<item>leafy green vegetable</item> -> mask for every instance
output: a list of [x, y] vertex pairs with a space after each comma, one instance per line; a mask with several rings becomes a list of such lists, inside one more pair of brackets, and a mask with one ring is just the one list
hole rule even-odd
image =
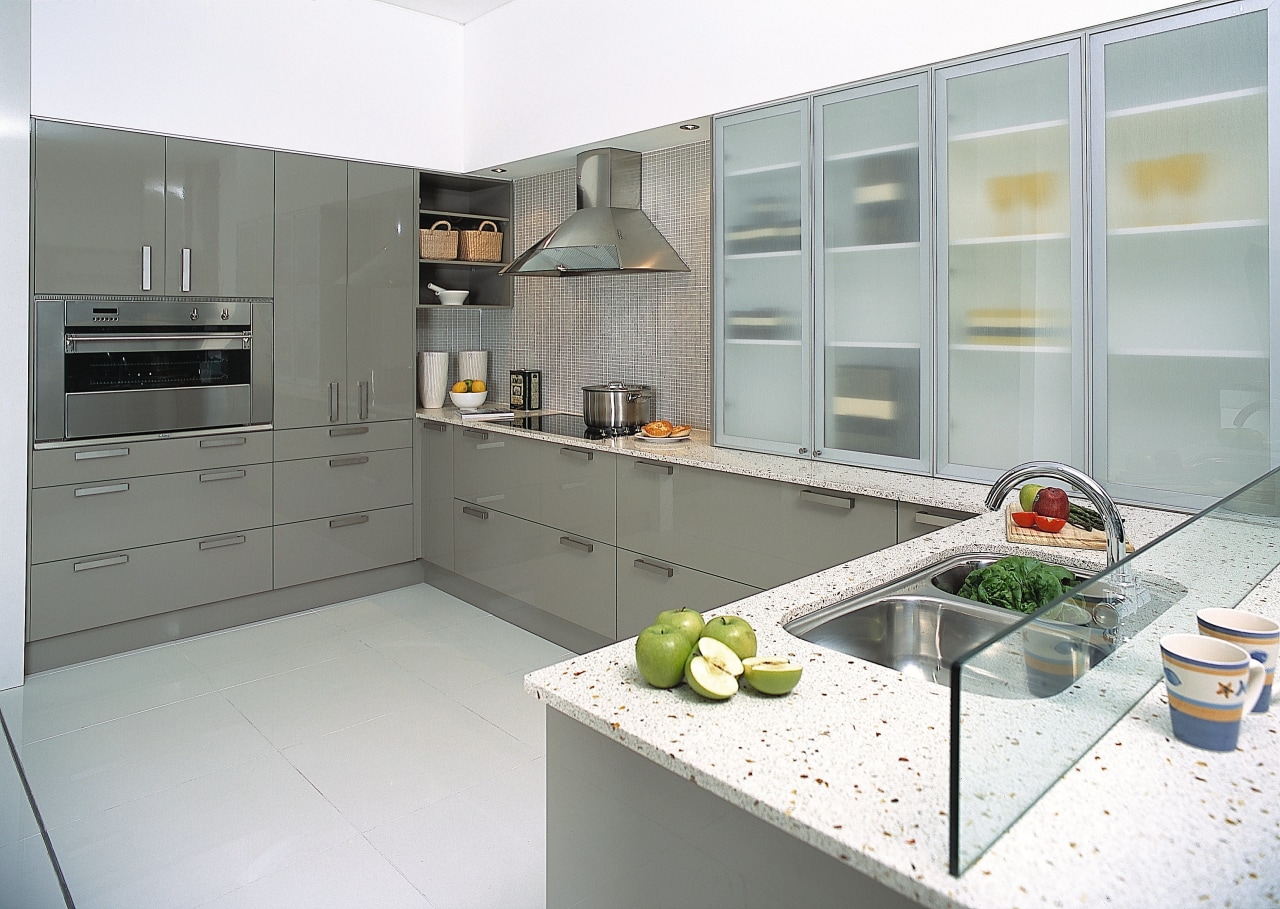
[[1035, 558], [1010, 556], [1001, 559], [987, 567], [976, 569], [970, 573], [959, 590], [958, 595], [969, 599], [1026, 613], [1032, 612], [1055, 599], [1076, 583], [1075, 575], [1070, 570], [1046, 564]]

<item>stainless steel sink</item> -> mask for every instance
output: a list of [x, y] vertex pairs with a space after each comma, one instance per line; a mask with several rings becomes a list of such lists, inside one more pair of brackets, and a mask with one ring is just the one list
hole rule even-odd
[[[947, 686], [951, 684], [951, 666], [964, 655], [985, 644], [1027, 617], [1023, 614], [956, 595], [969, 573], [1003, 558], [1000, 554], [979, 552], [954, 555], [865, 593], [789, 622], [783, 629], [804, 640]], [[1041, 697], [1058, 692], [1112, 652], [1118, 643], [1123, 608], [1117, 594], [1103, 581], [1090, 583], [1091, 575], [1067, 566], [1077, 580], [1069, 605], [1060, 615], [1070, 621], [1038, 620], [1018, 644], [1026, 649], [1026, 679], [1017, 696]], [[1154, 578], [1143, 585], [1144, 604], [1150, 604], [1154, 595], [1166, 604], [1187, 593], [1181, 586]], [[1138, 616], [1136, 628], [1151, 619]]]

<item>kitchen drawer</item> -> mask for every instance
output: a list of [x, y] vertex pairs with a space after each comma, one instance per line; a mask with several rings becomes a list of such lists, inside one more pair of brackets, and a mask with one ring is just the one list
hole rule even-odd
[[407, 562], [413, 560], [413, 505], [395, 507], [282, 525], [274, 527], [274, 587], [279, 588]]
[[896, 502], [735, 474], [637, 458], [617, 458], [617, 546], [766, 590], [896, 543]]
[[329, 516], [384, 508], [412, 503], [412, 449], [404, 448], [280, 462], [274, 464], [274, 520], [277, 525]]
[[538, 459], [539, 489], [537, 516], [532, 520], [612, 545], [616, 537], [616, 486], [615, 455], [605, 452], [556, 443], [540, 443], [540, 455]]
[[617, 555], [617, 636], [619, 640], [637, 635], [654, 621], [658, 613], [664, 610], [684, 607], [704, 612], [760, 592], [757, 588], [647, 556], [619, 549]]
[[538, 462], [544, 454], [545, 443], [526, 438], [469, 426], [454, 430], [454, 494], [456, 498], [530, 520], [538, 520], [540, 492]]
[[31, 558], [32, 564], [269, 526], [272, 522], [272, 464], [260, 464], [37, 489], [31, 492]]
[[34, 565], [30, 577], [28, 640], [37, 640], [269, 590], [272, 585], [272, 535], [270, 527]]
[[459, 500], [455, 504], [454, 571], [474, 581], [614, 640], [616, 632], [615, 557], [612, 546]]
[[926, 506], [899, 501], [897, 505], [897, 542], [901, 542], [921, 536], [936, 530], [973, 517], [974, 513]]
[[32, 461], [32, 487], [40, 487], [85, 483], [102, 480], [238, 466], [272, 461], [273, 434], [269, 431], [228, 432], [186, 437], [137, 441], [128, 440], [35, 450]]
[[275, 460], [281, 461], [338, 455], [377, 450], [412, 447], [412, 420], [399, 420], [283, 430], [277, 430], [275, 434]]

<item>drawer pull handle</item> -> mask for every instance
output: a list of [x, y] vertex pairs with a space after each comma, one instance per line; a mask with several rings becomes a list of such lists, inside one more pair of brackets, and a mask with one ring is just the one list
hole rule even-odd
[[230, 436], [218, 438], [201, 439], [198, 447], [207, 449], [212, 448], [233, 447], [247, 444], [247, 437], [241, 437]]
[[345, 426], [343, 427], [334, 427], [329, 429], [329, 433], [330, 437], [339, 437], [365, 434], [369, 432], [369, 426]]
[[936, 528], [947, 527], [959, 522], [964, 519], [960, 518], [931, 514], [926, 512], [916, 512], [914, 519], [915, 523]]
[[78, 451], [74, 455], [74, 459], [78, 461], [128, 456], [131, 450], [126, 447], [118, 448]]
[[363, 514], [333, 519], [329, 521], [330, 528], [338, 528], [363, 524], [367, 523], [370, 519], [367, 514]]
[[328, 461], [328, 467], [334, 468], [359, 465], [368, 463], [370, 459], [368, 455], [352, 455], [342, 457], [330, 458]]
[[634, 560], [633, 565], [639, 569], [658, 574], [662, 574], [669, 579], [674, 575], [674, 569], [670, 566], [664, 565], [638, 558]]
[[495, 442], [480, 443], [475, 446], [476, 450], [496, 449], [505, 447], [505, 441], [493, 441]]
[[476, 503], [482, 505], [489, 504], [495, 502], [501, 501], [505, 499], [505, 494], [494, 494], [496, 495], [485, 496], [476, 498]]
[[577, 549], [586, 553], [592, 553], [594, 549], [593, 544], [568, 536], [561, 536], [559, 539], [560, 544]]
[[474, 438], [483, 441], [488, 440], [490, 433], [484, 431], [472, 429], [463, 429], [463, 435], [470, 438]]
[[73, 563], [73, 571], [77, 572], [82, 571], [108, 567], [116, 565], [125, 564], [129, 561], [129, 556], [125, 554]]
[[425, 422], [425, 427], [433, 431], [442, 432], [447, 432], [449, 427], [448, 424], [445, 424], [433, 422]]
[[566, 447], [560, 447], [560, 453], [567, 456], [589, 461], [593, 460], [594, 456], [593, 452], [584, 450]]
[[799, 495], [801, 500], [817, 504], [844, 509], [852, 509], [855, 505], [855, 496], [802, 488]]
[[199, 475], [199, 482], [203, 483], [230, 480], [244, 478], [247, 474], [246, 470], [241, 469], [236, 470], [232, 470], [203, 473]]
[[203, 551], [243, 544], [246, 542], [246, 536], [242, 534], [239, 534], [201, 540], [199, 543], [199, 549]]
[[462, 510], [464, 514], [483, 520], [487, 520], [489, 517], [489, 513], [484, 510], [468, 506], [464, 506]]
[[639, 469], [663, 473], [667, 475], [673, 475], [673, 465], [638, 460], [634, 462], [635, 469]]
[[129, 483], [110, 484], [109, 485], [77, 488], [74, 492], [74, 497], [80, 497], [118, 493], [128, 491], [130, 487]]

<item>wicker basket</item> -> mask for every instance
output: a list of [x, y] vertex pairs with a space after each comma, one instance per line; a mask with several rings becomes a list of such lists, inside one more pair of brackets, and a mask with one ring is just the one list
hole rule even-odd
[[[442, 219], [433, 224], [431, 228], [420, 230], [420, 258], [429, 259], [453, 260], [458, 258], [459, 242], [459, 232], [453, 230], [451, 223]], [[445, 226], [443, 230], [437, 230], [441, 225]]]
[[[502, 234], [493, 221], [484, 220], [476, 230], [464, 230], [460, 232], [460, 258], [465, 261], [494, 262], [500, 261], [502, 256]], [[485, 230], [486, 224], [491, 230]]]

